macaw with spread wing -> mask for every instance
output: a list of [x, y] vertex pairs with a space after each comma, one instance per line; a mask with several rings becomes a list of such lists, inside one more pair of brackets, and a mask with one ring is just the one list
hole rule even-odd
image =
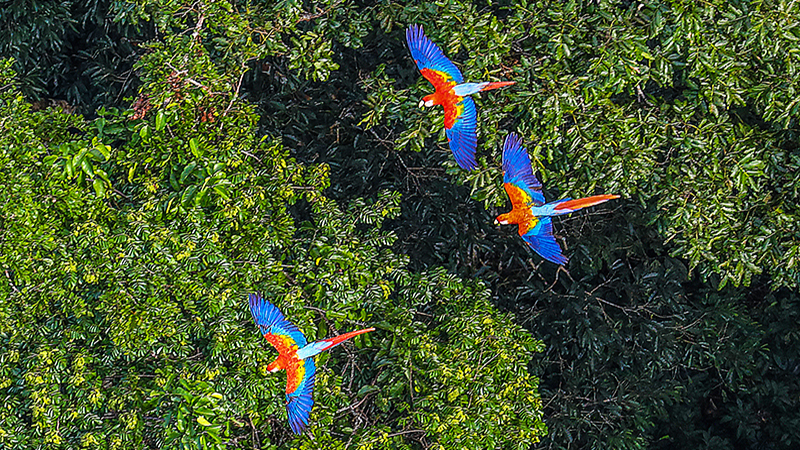
[[312, 357], [323, 351], [331, 348], [357, 335], [376, 330], [372, 328], [364, 329], [307, 344], [305, 336], [297, 327], [286, 319], [279, 309], [257, 294], [249, 294], [250, 310], [256, 324], [267, 340], [279, 353], [278, 357], [266, 367], [272, 373], [283, 369], [287, 370], [286, 405], [290, 427], [294, 433], [301, 434], [308, 424], [313, 402], [312, 397], [315, 379], [315, 365]]
[[420, 109], [424, 106], [442, 105], [445, 113], [444, 125], [450, 148], [459, 166], [467, 170], [477, 169], [477, 163], [475, 158], [477, 143], [477, 115], [475, 103], [468, 95], [513, 84], [516, 82], [494, 82], [464, 83], [463, 76], [457, 67], [445, 57], [440, 48], [424, 35], [422, 27], [417, 25], [410, 25], [406, 32], [407, 43], [413, 58], [422, 75], [434, 86], [435, 92], [424, 97], [420, 102]]
[[545, 204], [545, 199], [542, 193], [542, 184], [533, 173], [530, 158], [518, 135], [510, 133], [505, 141], [502, 155], [504, 176], [504, 187], [512, 203], [512, 211], [497, 217], [496, 224], [518, 224], [519, 235], [543, 258], [560, 265], [565, 264], [568, 260], [564, 255], [553, 234], [551, 216], [566, 214], [620, 197], [616, 195], [598, 195], [575, 200], [568, 198]]

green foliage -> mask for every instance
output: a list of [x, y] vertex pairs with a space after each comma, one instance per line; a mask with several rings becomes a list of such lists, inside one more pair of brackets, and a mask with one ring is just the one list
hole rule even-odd
[[[329, 165], [299, 163], [273, 131], [260, 137], [254, 107], [238, 98], [247, 59], [282, 50], [259, 44], [238, 48], [228, 45], [254, 33], [248, 19], [217, 3], [192, 21], [169, 10], [170, 5], [142, 4], [135, 17], [154, 21], [163, 32], [193, 23], [198, 34], [169, 32], [162, 40], [148, 44], [148, 53], [137, 62], [142, 87], [131, 109], [103, 108], [91, 120], [53, 108], [35, 112], [16, 89], [10, 60], [3, 63], [0, 135], [0, 268], [5, 282], [0, 285], [0, 386], [6, 401], [0, 411], [0, 446], [66, 448], [315, 448], [322, 443], [331, 448], [469, 448], [476, 439], [496, 448], [526, 448], [544, 433], [536, 379], [527, 372], [528, 359], [542, 345], [489, 304], [490, 292], [479, 282], [467, 282], [441, 272], [408, 273], [408, 258], [391, 248], [398, 238], [383, 223], [399, 217], [401, 196], [390, 190], [338, 204], [323, 192], [330, 186]], [[289, 435], [284, 404], [285, 376], [268, 374], [265, 368], [275, 354], [255, 330], [244, 298], [252, 290], [265, 293], [313, 340], [374, 323], [379, 330], [317, 358], [316, 401], [308, 436]]]
[[41, 100], [37, 107], [47, 106], [55, 99], [71, 108], [81, 105], [118, 105], [125, 95], [131, 95], [135, 89], [135, 78], [132, 72], [132, 66], [141, 54], [136, 43], [155, 37], [151, 24], [115, 20], [110, 11], [116, 6], [124, 7], [125, 3], [106, 0], [68, 0], [64, 1], [44, 0], [12, 0], [4, 3], [0, 11], [0, 25], [4, 31], [0, 37], [0, 55], [15, 58], [15, 67], [22, 92], [28, 97]]
[[[180, 386], [165, 394], [169, 395], [172, 404], [164, 420], [165, 434], [164, 445], [170, 448], [223, 448], [220, 434], [222, 427], [218, 422], [225, 422], [226, 411], [220, 411], [219, 406], [224, 397], [219, 393], [213, 392], [209, 383], [202, 381], [189, 382], [185, 378], [179, 382]], [[244, 424], [232, 422], [240, 427]]]
[[[794, 448], [800, 438], [796, 425], [800, 387], [794, 374], [799, 368], [797, 347], [790, 347], [797, 338], [797, 319], [800, 309], [797, 293], [786, 290], [771, 292], [761, 279], [757, 288], [716, 288], [689, 282], [687, 264], [668, 256], [656, 230], [645, 228], [641, 210], [636, 208], [604, 221], [592, 216], [593, 232], [583, 237], [580, 247], [617, 249], [595, 256], [594, 264], [577, 266], [553, 281], [545, 275], [514, 281], [507, 275], [498, 288], [519, 305], [535, 335], [544, 336], [547, 347], [537, 365], [542, 394], [546, 401], [545, 417], [550, 433], [542, 447], [555, 449], [582, 448], [668, 449], [673, 448]], [[623, 234], [612, 230], [627, 229]]]
[[[6, 81], [2, 86], [0, 224], [0, 327], [0, 388], [7, 400], [0, 409], [0, 446], [171, 447], [194, 445], [275, 448], [526, 448], [543, 434], [536, 380], [524, 368], [540, 344], [494, 308], [506, 308], [547, 345], [531, 366], [541, 380], [549, 435], [542, 438], [544, 448], [795, 448], [798, 441], [797, 228], [797, 21], [800, 7], [793, 2], [360, 2], [354, 1], [238, 3], [141, 0], [99, 4], [89, 20], [77, 3], [38, 3], [43, 14], [23, 15], [20, 2], [1, 12], [43, 37], [21, 48], [0, 39], [4, 52], [16, 57], [22, 93], [66, 99], [85, 110], [89, 119], [28, 104]], [[242, 298], [253, 289], [267, 294], [313, 339], [372, 323], [380, 329], [321, 357], [311, 439], [288, 436], [282, 401], [283, 377], [263, 373], [273, 353], [255, 335]], [[508, 207], [500, 171], [500, 145], [509, 131], [521, 132], [550, 199], [599, 193], [622, 193], [623, 199], [556, 221], [557, 235], [571, 260], [564, 271], [530, 254], [513, 229], [491, 227], [492, 216]], [[515, 80], [515, 87], [478, 95], [480, 170], [466, 174], [454, 164], [441, 127], [441, 110], [417, 110], [417, 99], [430, 91], [405, 49], [404, 28], [419, 22], [470, 80]], [[58, 60], [99, 66], [98, 72], [68, 70]], [[106, 41], [80, 30], [91, 29], [123, 37]], [[89, 53], [72, 46], [84, 40]], [[13, 79], [5, 62], [3, 80]], [[142, 87], [134, 101], [130, 86]]]
[[[489, 205], [501, 206], [507, 200], [500, 186], [499, 149], [507, 132], [515, 129], [523, 134], [546, 186], [573, 197], [599, 192], [615, 192], [649, 207], [650, 218], [673, 245], [671, 252], [697, 266], [701, 277], [723, 287], [728, 283], [748, 285], [753, 275], [769, 272], [776, 286], [796, 287], [798, 241], [792, 213], [798, 206], [796, 146], [798, 110], [795, 99], [800, 80], [796, 55], [781, 49], [792, 48], [797, 38], [792, 24], [800, 15], [800, 6], [787, 2], [633, 3], [581, 1], [559, 4], [522, 2], [500, 9], [505, 17], [497, 21], [498, 11], [467, 4], [434, 3], [397, 10], [374, 7], [385, 32], [412, 22], [424, 23], [430, 37], [458, 62], [466, 79], [516, 80], [516, 87], [483, 95], [479, 101], [479, 135], [485, 146], [479, 152], [482, 170], [454, 175], [472, 188], [473, 197]], [[403, 127], [395, 140], [397, 149], [420, 150], [435, 141], [445, 148], [440, 112], [414, 113], [414, 99], [431, 88], [420, 76], [409, 92], [396, 86], [399, 78], [380, 66], [363, 82], [367, 95], [364, 125]], [[395, 58], [393, 64], [408, 65], [408, 58]]]
[[[437, 444], [430, 448], [515, 448], [526, 449], [546, 431], [540, 417], [541, 401], [537, 394], [538, 380], [529, 374], [526, 365], [516, 355], [542, 351], [541, 343], [532, 339], [517, 326], [510, 326], [506, 317], [497, 313], [488, 301], [488, 291], [479, 287], [470, 286], [440, 270], [411, 280], [400, 288], [400, 302], [415, 306], [416, 316], [403, 311], [396, 320], [398, 333], [391, 347], [378, 353], [378, 366], [384, 370], [376, 381], [384, 387], [375, 402], [384, 413], [410, 412], [400, 421], [417, 429], [416, 433], [437, 436]], [[365, 448], [387, 448], [384, 444]]]

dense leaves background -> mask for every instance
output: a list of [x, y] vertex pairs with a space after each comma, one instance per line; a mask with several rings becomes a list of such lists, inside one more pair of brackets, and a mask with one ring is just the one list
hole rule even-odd
[[[172, 1], [40, 3], [37, 14], [25, 14], [26, 2], [10, 2], [0, 15], [3, 54], [16, 58], [4, 66], [2, 89], [0, 222], [1, 378], [0, 442], [7, 446], [176, 447], [183, 445], [278, 448], [527, 448], [542, 436], [544, 448], [795, 448], [800, 440], [800, 299], [798, 295], [798, 52], [800, 7], [792, 2], [430, 2], [188, 2]], [[372, 322], [381, 330], [323, 357], [311, 439], [287, 436], [281, 401], [282, 378], [262, 373], [272, 354], [256, 336], [242, 298], [253, 288], [266, 292], [313, 338]], [[533, 255], [510, 228], [494, 228], [491, 218], [508, 207], [500, 183], [499, 146], [509, 130], [522, 133], [549, 198], [617, 192], [625, 198], [555, 222], [571, 262], [562, 270]], [[409, 58], [402, 33], [409, 23], [420, 23], [470, 79], [513, 79], [516, 87], [479, 96], [479, 172], [465, 173], [454, 165], [441, 129], [441, 111], [417, 110], [417, 99], [430, 89]]]

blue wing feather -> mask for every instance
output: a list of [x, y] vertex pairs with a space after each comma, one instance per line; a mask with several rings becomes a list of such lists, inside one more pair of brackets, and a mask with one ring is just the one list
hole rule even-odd
[[289, 335], [296, 343], [299, 348], [305, 346], [307, 342], [305, 336], [295, 325], [288, 321], [278, 308], [262, 297], [258, 294], [250, 294], [249, 297], [250, 310], [256, 324], [260, 329], [263, 334], [271, 333], [278, 335]]
[[522, 145], [520, 137], [515, 133], [510, 133], [507, 137], [504, 143], [503, 158], [504, 183], [508, 183], [513, 184], [523, 190], [531, 197], [532, 201], [535, 206], [540, 206], [545, 203], [545, 199], [542, 193], [542, 184], [533, 173], [530, 158], [526, 150]]
[[[302, 361], [304, 368], [304, 376], [302, 381], [294, 392], [286, 395], [286, 405], [290, 427], [295, 434], [301, 434], [308, 425], [311, 411], [313, 406], [313, 392], [315, 381], [315, 365], [313, 359], [309, 358]], [[291, 374], [286, 375], [291, 377]]]
[[477, 145], [477, 137], [476, 133], [477, 125], [477, 116], [476, 107], [474, 102], [470, 97], [465, 97], [456, 105], [456, 109], [463, 105], [463, 110], [451, 128], [445, 130], [449, 143], [450, 148], [454, 156], [456, 161], [461, 168], [468, 170], [472, 170], [477, 168], [477, 163], [475, 158]]
[[553, 236], [552, 221], [550, 217], [541, 217], [536, 225], [525, 234], [522, 237], [531, 247], [536, 252], [545, 259], [557, 264], [563, 265], [567, 263], [568, 259], [564, 256], [560, 247]]
[[419, 70], [427, 69], [436, 70], [447, 74], [457, 83], [463, 83], [463, 76], [459, 70], [449, 59], [445, 57], [440, 48], [428, 38], [424, 34], [422, 26], [414, 25], [410, 25], [406, 32], [407, 42], [413, 58]]

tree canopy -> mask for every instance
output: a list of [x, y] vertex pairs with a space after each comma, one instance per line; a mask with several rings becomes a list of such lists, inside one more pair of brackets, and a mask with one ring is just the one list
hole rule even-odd
[[[781, 1], [364, 2], [351, 0], [258, 2], [159, 0], [11, 1], [1, 9], [0, 118], [0, 387], [0, 446], [31, 448], [617, 448], [795, 448], [800, 439], [798, 250], [798, 52], [800, 5]], [[365, 325], [379, 329], [320, 357], [310, 436], [291, 436], [284, 418], [283, 376], [265, 373], [274, 352], [258, 334], [247, 309], [246, 294], [262, 292], [313, 340]], [[492, 217], [508, 210], [500, 163], [500, 144], [511, 130], [521, 134], [549, 200], [610, 192], [624, 198], [554, 222], [569, 263], [562, 269], [534, 255], [511, 227], [496, 228]], [[419, 74], [405, 46], [404, 29], [419, 23], [470, 80], [514, 80], [515, 87], [478, 95], [478, 171], [461, 171], [449, 153], [438, 109], [419, 111], [417, 101], [433, 89]]]

